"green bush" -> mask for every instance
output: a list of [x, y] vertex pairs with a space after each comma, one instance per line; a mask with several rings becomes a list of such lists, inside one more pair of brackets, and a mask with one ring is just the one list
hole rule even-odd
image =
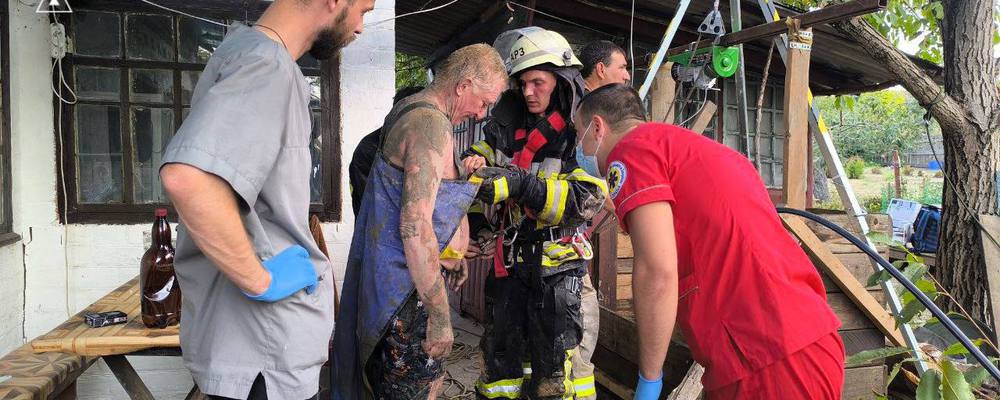
[[913, 168], [909, 166], [904, 166], [901, 171], [902, 175], [907, 176], [913, 176], [914, 174], [914, 170]]
[[888, 205], [891, 199], [895, 197], [895, 190], [893, 184], [887, 182], [883, 188], [881, 192], [880, 201], [878, 205], [878, 213], [886, 213], [888, 209]]
[[938, 171], [934, 173], [934, 178], [943, 178], [944, 176], [942, 171]]
[[845, 167], [847, 175], [849, 179], [859, 179], [863, 177], [865, 170], [865, 161], [859, 157], [852, 157], [847, 160]]
[[926, 179], [924, 179], [921, 186], [920, 192], [915, 200], [923, 204], [935, 204], [939, 205], [942, 204], [943, 182], [930, 182]]
[[870, 213], [882, 213], [882, 200], [881, 196], [873, 196], [862, 200], [862, 206]]
[[922, 170], [918, 170], [916, 175], [919, 177], [923, 177], [925, 176], [925, 172]]

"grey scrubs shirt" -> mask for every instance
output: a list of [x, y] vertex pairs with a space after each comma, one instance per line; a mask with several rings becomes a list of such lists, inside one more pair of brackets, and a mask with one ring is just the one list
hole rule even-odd
[[234, 24], [202, 73], [193, 94], [191, 112], [165, 150], [164, 163], [185, 163], [222, 178], [230, 185], [241, 204], [242, 221], [259, 259], [266, 259], [297, 243], [308, 249], [320, 283], [313, 295], [301, 291], [279, 302], [269, 304], [250, 300], [205, 257], [182, 224], [178, 229], [175, 268], [183, 293], [181, 339], [184, 361], [203, 393], [234, 398], [246, 398], [257, 375], [263, 373], [269, 399], [305, 399], [317, 393], [321, 365], [326, 361], [333, 324], [333, 282], [330, 263], [317, 247], [308, 228], [311, 157], [309, 149], [311, 125], [308, 84], [295, 62], [280, 44], [246, 25]]

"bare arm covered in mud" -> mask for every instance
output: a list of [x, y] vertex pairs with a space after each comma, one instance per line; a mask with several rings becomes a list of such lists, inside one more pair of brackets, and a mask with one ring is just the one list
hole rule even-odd
[[450, 318], [444, 278], [441, 273], [438, 243], [434, 230], [432, 218], [437, 192], [442, 179], [454, 177], [452, 129], [450, 122], [440, 113], [430, 110], [414, 110], [402, 116], [386, 138], [384, 151], [389, 161], [402, 167], [404, 174], [400, 222], [400, 232], [407, 264], [418, 295], [428, 313], [427, 339], [422, 345], [430, 357], [442, 357], [450, 352], [454, 338]]

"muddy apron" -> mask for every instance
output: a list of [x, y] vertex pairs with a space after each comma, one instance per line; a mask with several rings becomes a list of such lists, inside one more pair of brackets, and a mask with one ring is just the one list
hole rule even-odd
[[[348, 400], [368, 398], [364, 374], [365, 364], [386, 331], [389, 320], [398, 312], [415, 289], [408, 270], [399, 230], [403, 177], [401, 170], [389, 164], [379, 154], [372, 169], [356, 223], [347, 265], [340, 310], [336, 319], [331, 374], [333, 399]], [[475, 197], [478, 186], [464, 181], [443, 180], [438, 190], [433, 215], [433, 226], [441, 252], [450, 241]]]

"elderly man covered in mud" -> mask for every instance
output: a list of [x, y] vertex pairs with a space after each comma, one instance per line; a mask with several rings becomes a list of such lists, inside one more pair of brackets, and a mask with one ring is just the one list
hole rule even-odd
[[454, 340], [442, 268], [450, 260], [460, 259], [468, 243], [468, 229], [465, 215], [479, 187], [465, 180], [455, 161], [453, 126], [469, 118], [483, 118], [488, 108], [506, 87], [507, 77], [503, 62], [492, 47], [480, 43], [458, 49], [437, 66], [434, 83], [426, 89], [397, 103], [385, 119], [383, 141], [369, 176], [356, 224], [345, 277], [343, 302], [336, 320], [332, 385], [335, 399], [398, 399], [435, 398], [440, 390], [444, 374], [443, 359], [451, 349]]

